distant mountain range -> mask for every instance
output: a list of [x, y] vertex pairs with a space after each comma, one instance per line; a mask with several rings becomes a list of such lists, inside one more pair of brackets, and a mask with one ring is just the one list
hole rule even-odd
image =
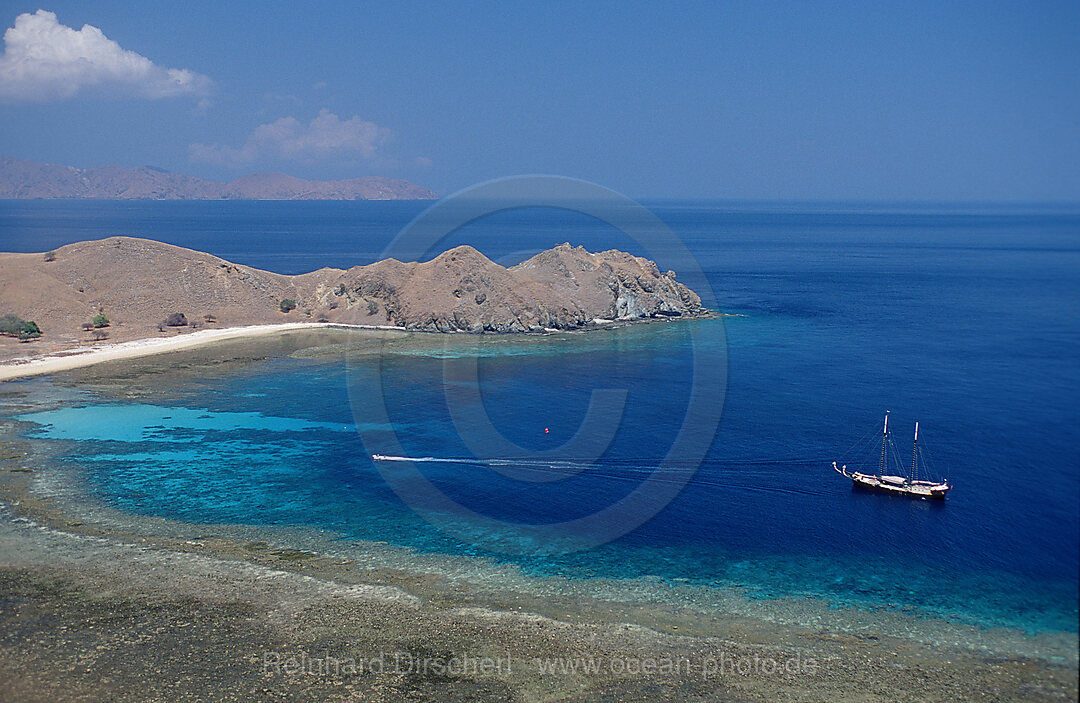
[[109, 166], [87, 169], [4, 157], [0, 159], [0, 199], [47, 199], [56, 198], [162, 200], [211, 200], [234, 199], [263, 200], [401, 200], [434, 199], [438, 197], [434, 192], [404, 180], [376, 177], [331, 181], [304, 180], [281, 173], [263, 173], [248, 175], [227, 183], [178, 174], [147, 166], [128, 169], [116, 166]]

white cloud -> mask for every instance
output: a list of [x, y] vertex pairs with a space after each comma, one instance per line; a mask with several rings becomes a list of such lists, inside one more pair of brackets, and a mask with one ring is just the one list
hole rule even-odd
[[192, 144], [189, 148], [190, 157], [194, 160], [218, 165], [240, 167], [265, 158], [293, 160], [312, 160], [340, 154], [358, 154], [366, 158], [374, 158], [378, 147], [389, 137], [389, 131], [356, 116], [344, 121], [324, 108], [307, 126], [293, 117], [284, 117], [270, 123], [258, 126], [240, 148], [215, 144]]
[[160, 67], [140, 54], [121, 48], [118, 43], [107, 38], [99, 28], [86, 24], [79, 30], [60, 24], [55, 13], [39, 9], [35, 14], [21, 13], [3, 35], [4, 52], [0, 59], [0, 100], [11, 102], [43, 102], [70, 98], [89, 92], [136, 95], [152, 99], [186, 95], [205, 96], [209, 90], [212, 80], [191, 70]]

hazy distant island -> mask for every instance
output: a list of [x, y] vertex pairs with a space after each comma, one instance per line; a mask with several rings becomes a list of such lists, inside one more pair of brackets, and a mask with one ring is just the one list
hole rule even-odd
[[470, 246], [457, 246], [426, 262], [405, 262], [389, 259], [347, 269], [324, 268], [301, 275], [277, 274], [234, 263], [206, 253], [139, 238], [113, 237], [71, 244], [46, 253], [0, 253], [0, 314], [8, 328], [0, 340], [0, 360], [75, 349], [101, 343], [208, 335], [207, 330], [243, 329], [270, 331], [283, 325], [352, 325], [445, 333], [502, 334], [581, 329], [625, 321], [710, 315], [698, 295], [650, 260], [616, 250], [593, 253], [565, 242], [506, 269]]
[[375, 177], [325, 181], [307, 180], [280, 173], [262, 173], [247, 175], [226, 184], [192, 176], [177, 174], [149, 166], [130, 168], [107, 166], [87, 169], [5, 157], [0, 159], [0, 199], [66, 199], [179, 200], [416, 200], [438, 199], [434, 192], [405, 180]]

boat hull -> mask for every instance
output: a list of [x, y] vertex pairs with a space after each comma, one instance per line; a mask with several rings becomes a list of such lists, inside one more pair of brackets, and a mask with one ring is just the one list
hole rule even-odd
[[854, 488], [869, 491], [918, 499], [931, 500], [944, 500], [951, 487], [937, 488], [906, 484], [892, 484], [871, 476], [853, 475], [851, 479]]

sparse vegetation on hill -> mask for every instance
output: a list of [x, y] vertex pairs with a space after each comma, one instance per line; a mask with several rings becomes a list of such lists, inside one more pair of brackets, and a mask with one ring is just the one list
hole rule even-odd
[[35, 322], [24, 320], [15, 315], [9, 314], [0, 317], [0, 334], [15, 337], [22, 341], [27, 341], [41, 337], [41, 330]]
[[167, 316], [163, 322], [164, 326], [177, 327], [187, 326], [188, 322], [184, 314], [180, 312], [173, 312]]
[[91, 323], [94, 328], [103, 328], [109, 326], [111, 321], [107, 318], [101, 311], [92, 318]]
[[297, 307], [296, 301], [287, 298], [280, 301], [279, 306], [281, 312], [286, 313], [290, 312]]

